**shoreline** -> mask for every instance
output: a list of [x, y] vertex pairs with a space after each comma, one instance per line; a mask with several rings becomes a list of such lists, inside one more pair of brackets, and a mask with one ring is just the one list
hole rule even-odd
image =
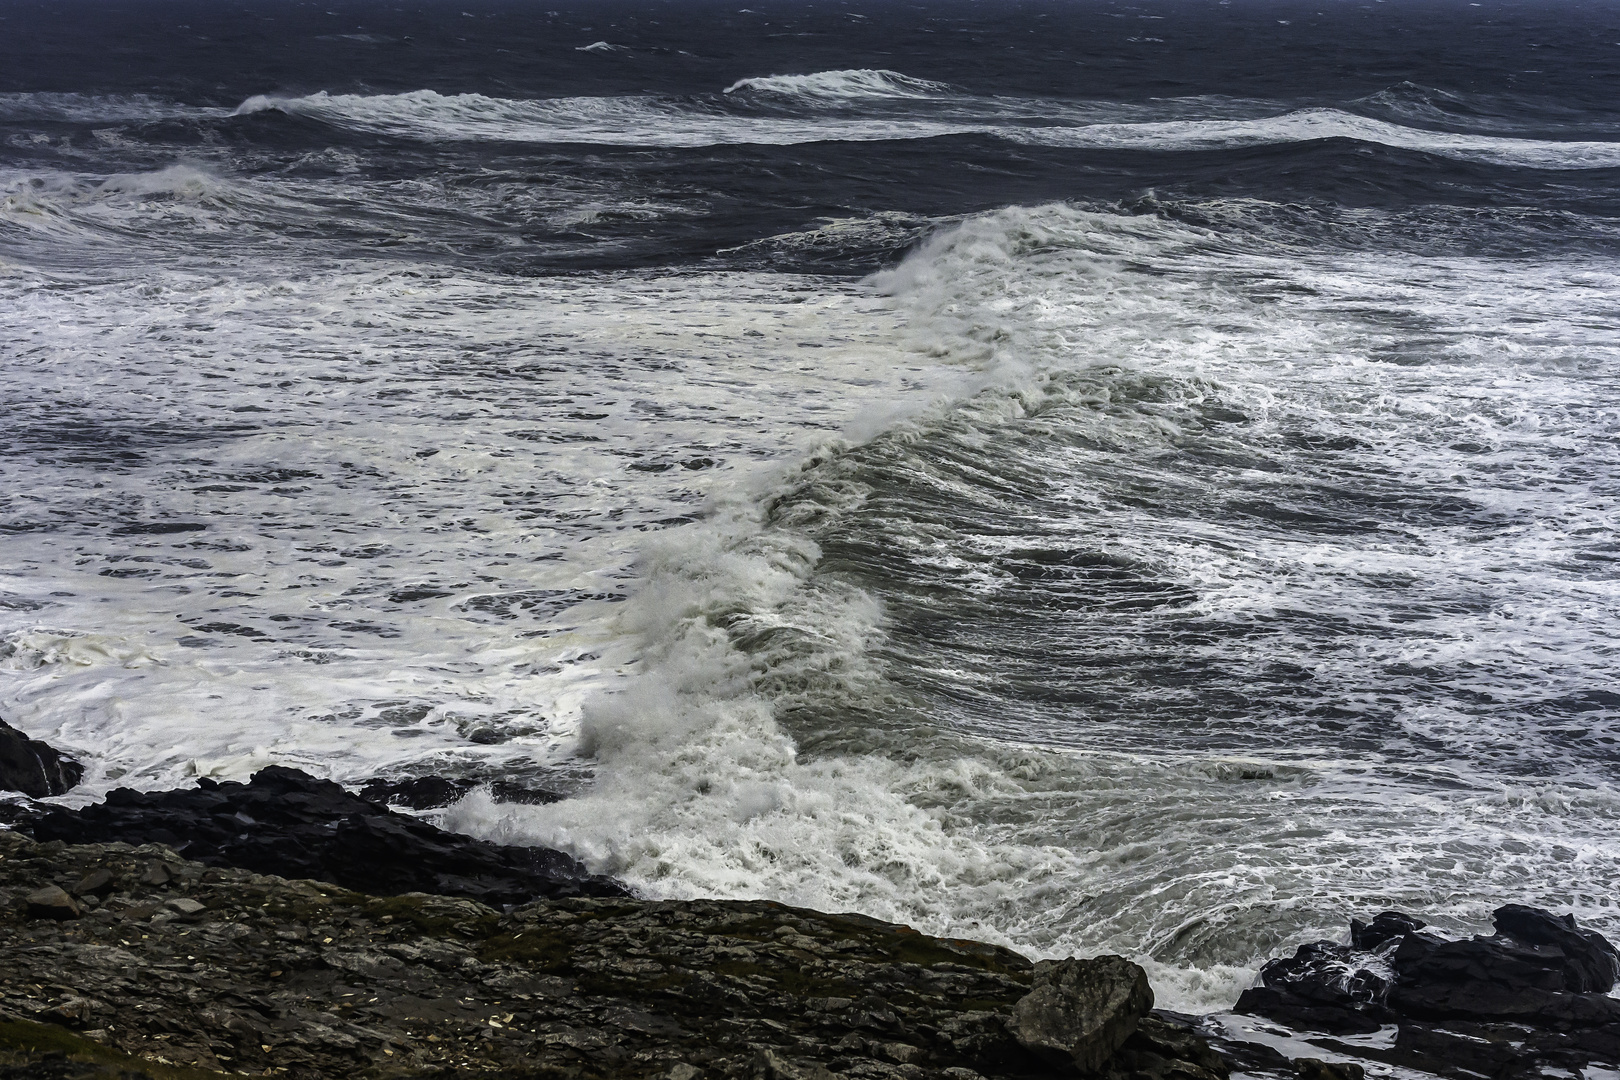
[[370, 784], [359, 794], [288, 768], [268, 767], [246, 783], [203, 781], [190, 790], [111, 792], [104, 802], [71, 811], [39, 804], [0, 833], [0, 1077], [287, 1075], [300, 1078], [482, 1075], [696, 1079], [701, 1076], [822, 1080], [834, 1076], [961, 1080], [1075, 1075], [1111, 1080], [1228, 1080], [1232, 1076], [1342, 1080], [1422, 1074], [1530, 1080], [1550, 1067], [1587, 1080], [1606, 1080], [1620, 1056], [1620, 1001], [1608, 996], [1620, 971], [1620, 956], [1602, 936], [1538, 908], [1503, 906], [1494, 936], [1448, 941], [1402, 912], [1350, 924], [1350, 943], [1316, 942], [1268, 963], [1230, 1011], [1195, 1017], [1156, 1009], [1145, 971], [1120, 956], [1035, 962], [1003, 946], [937, 937], [858, 914], [831, 914], [762, 900], [650, 900], [550, 849], [505, 847], [453, 833], [389, 808], [459, 798], [466, 786], [431, 778]]
[[[159, 845], [37, 843], [15, 832], [0, 833], [0, 1062], [42, 1077], [53, 1052], [82, 1068], [62, 1075], [115, 1076], [135, 1068], [154, 1078], [238, 1074], [296, 1077], [490, 1075], [664, 1078], [766, 1076], [810, 1080], [836, 1075], [952, 1080], [1052, 1075], [1054, 1062], [1015, 1039], [1008, 1020], [1039, 979], [1036, 965], [1009, 950], [968, 941], [947, 941], [856, 915], [830, 915], [763, 901], [649, 901], [629, 897], [549, 899], [503, 911], [470, 900], [417, 893], [378, 898], [324, 883], [204, 866]], [[1182, 1018], [1142, 1011], [1109, 1056], [1108, 1076], [1225, 1080], [1229, 1070]], [[39, 894], [76, 877], [54, 901]]]

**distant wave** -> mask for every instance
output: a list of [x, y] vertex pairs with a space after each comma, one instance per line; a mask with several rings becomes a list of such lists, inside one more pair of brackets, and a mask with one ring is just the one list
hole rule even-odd
[[718, 103], [706, 109], [701, 102], [640, 96], [511, 100], [475, 94], [444, 95], [424, 90], [403, 94], [374, 96], [317, 94], [295, 98], [254, 96], [237, 108], [237, 116], [273, 111], [313, 118], [342, 127], [409, 138], [689, 147], [736, 144], [784, 145], [827, 140], [860, 141], [915, 138], [988, 129], [983, 124], [914, 118], [759, 117], [728, 112]]
[[745, 92], [776, 95], [809, 101], [869, 98], [894, 98], [911, 99], [924, 98], [950, 92], [952, 88], [946, 84], [912, 77], [887, 69], [847, 69], [800, 75], [780, 75], [740, 79], [725, 89], [726, 94]]
[[[681, 147], [741, 144], [781, 145], [821, 141], [906, 140], [956, 134], [990, 135], [1029, 145], [1150, 151], [1220, 150], [1341, 138], [1466, 160], [1551, 170], [1620, 167], [1620, 142], [1544, 140], [1420, 129], [1335, 109], [1310, 109], [1263, 117], [1078, 122], [1082, 105], [1052, 101], [1046, 123], [1029, 101], [1010, 103], [1005, 115], [997, 116], [995, 98], [970, 99], [982, 106], [971, 112], [953, 108], [930, 110], [932, 101], [918, 101], [915, 109], [869, 116], [826, 115], [807, 110], [803, 115], [754, 115], [727, 109], [725, 101], [628, 96], [514, 100], [467, 94], [448, 96], [424, 90], [403, 94], [374, 96], [317, 94], [295, 98], [251, 97], [235, 111], [241, 116], [273, 110], [313, 118], [341, 127], [415, 139], [579, 143]], [[888, 86], [894, 73], [861, 71], [775, 78], [806, 80], [807, 93], [831, 98], [835, 87]]]
[[1177, 151], [1214, 150], [1342, 138], [1458, 159], [1551, 170], [1620, 167], [1620, 142], [1539, 140], [1418, 129], [1334, 109], [1310, 109], [1259, 119], [1178, 121], [1035, 128], [1005, 132], [1019, 141], [1041, 145]]
[[1558, 132], [1572, 137], [1578, 135], [1605, 137], [1619, 134], [1613, 114], [1595, 116], [1589, 110], [1573, 107], [1558, 100], [1511, 94], [1460, 93], [1404, 81], [1348, 103], [1353, 109], [1398, 123], [1456, 131], [1521, 136]]
[[0, 122], [16, 120], [38, 120], [81, 123], [96, 122], [147, 122], [161, 120], [218, 118], [229, 115], [229, 110], [185, 105], [144, 95], [95, 95], [72, 93], [0, 93]]

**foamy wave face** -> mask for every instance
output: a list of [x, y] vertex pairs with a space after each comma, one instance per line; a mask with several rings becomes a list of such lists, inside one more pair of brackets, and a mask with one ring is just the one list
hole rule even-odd
[[11, 228], [25, 231], [34, 243], [54, 237], [75, 246], [87, 242], [98, 246], [130, 244], [149, 245], [152, 234], [171, 235], [181, 231], [198, 237], [223, 234], [244, 217], [242, 210], [248, 206], [259, 212], [285, 210], [291, 205], [274, 193], [227, 178], [206, 167], [192, 164], [174, 164], [155, 171], [96, 177], [58, 173], [0, 175], [0, 230]]
[[1551, 141], [1441, 132], [1413, 128], [1332, 109], [1314, 109], [1261, 119], [1232, 121], [1213, 120], [1126, 124], [1101, 124], [1072, 128], [1026, 128], [1006, 135], [1033, 144], [1165, 151], [1206, 150], [1306, 142], [1320, 139], [1339, 138], [1417, 151], [1444, 157], [1512, 166], [1554, 170], [1609, 168], [1620, 165], [1620, 143], [1612, 141]]
[[753, 93], [777, 96], [809, 102], [833, 101], [841, 102], [853, 99], [879, 98], [924, 99], [950, 93], [952, 88], [945, 84], [917, 78], [885, 69], [851, 69], [799, 75], [778, 75], [740, 79], [725, 89], [725, 94]]
[[1620, 793], [1601, 745], [1615, 736], [1616, 710], [1584, 696], [1611, 672], [1620, 595], [1602, 567], [1616, 471], [1613, 412], [1582, 406], [1616, 392], [1620, 354], [1602, 335], [1571, 339], [1570, 326], [1604, 324], [1614, 266], [1300, 251], [1234, 225], [1223, 231], [1058, 206], [983, 214], [940, 236], [874, 284], [894, 297], [903, 348], [962, 370], [953, 405], [905, 418], [790, 475], [769, 496], [647, 547], [623, 626], [639, 635], [643, 667], [624, 691], [586, 704], [579, 747], [597, 764], [597, 786], [580, 798], [542, 808], [463, 803], [451, 823], [500, 838], [556, 843], [658, 895], [734, 894], [872, 913], [939, 932], [998, 939], [1039, 955], [1120, 951], [1143, 959], [1172, 1008], [1225, 1008], [1267, 955], [1341, 929], [1345, 917], [1394, 906], [1421, 909], [1452, 929], [1474, 929], [1505, 899], [1556, 906], [1614, 933]]
[[[781, 145], [830, 140], [862, 141], [918, 139], [957, 134], [983, 134], [1032, 145], [1175, 152], [1292, 144], [1339, 138], [1471, 161], [1556, 171], [1620, 166], [1620, 143], [1607, 140], [1555, 141], [1419, 129], [1334, 109], [1311, 109], [1255, 118], [1255, 102], [1169, 101], [1160, 108], [1172, 114], [1194, 113], [1196, 118], [1157, 119], [1141, 115], [1143, 109], [1098, 103], [977, 98], [892, 72], [859, 70], [741, 80], [727, 89], [724, 99], [786, 100], [807, 107], [803, 116], [749, 115], [726, 110], [723, 103], [643, 97], [568, 98], [521, 101], [470, 94], [447, 96], [431, 91], [375, 96], [317, 94], [298, 98], [253, 97], [237, 108], [238, 116], [273, 111], [314, 118], [335, 125], [407, 138], [690, 147], [731, 144]], [[885, 108], [871, 116], [848, 115], [848, 107], [865, 103]], [[1224, 105], [1244, 114], [1230, 119], [1204, 115]], [[821, 106], [841, 106], [837, 115], [818, 115]]]
[[950, 120], [826, 119], [736, 115], [718, 107], [643, 96], [547, 99], [523, 101], [488, 97], [479, 94], [441, 95], [431, 90], [405, 94], [373, 96], [319, 94], [298, 98], [251, 97], [237, 109], [239, 116], [274, 111], [309, 117], [343, 127], [409, 138], [693, 147], [732, 144], [786, 145], [832, 139], [857, 141], [925, 137], [974, 130], [972, 126]]

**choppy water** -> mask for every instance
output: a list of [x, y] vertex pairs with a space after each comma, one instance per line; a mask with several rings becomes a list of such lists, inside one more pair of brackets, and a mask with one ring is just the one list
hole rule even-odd
[[390, 6], [0, 3], [0, 715], [87, 760], [83, 802], [120, 783], [154, 788], [286, 762], [346, 781], [403, 772], [522, 777], [576, 793], [554, 806], [499, 805], [475, 794], [446, 820], [481, 836], [558, 845], [656, 895], [765, 896], [1005, 942], [1035, 954], [1122, 951], [1149, 964], [1166, 1005], [1226, 1006], [1265, 956], [1386, 905], [1420, 908], [1463, 928], [1506, 900], [1550, 905], [1620, 933], [1616, 529], [1620, 492], [1619, 15], [1602, 5], [1540, 3], [843, 5]]

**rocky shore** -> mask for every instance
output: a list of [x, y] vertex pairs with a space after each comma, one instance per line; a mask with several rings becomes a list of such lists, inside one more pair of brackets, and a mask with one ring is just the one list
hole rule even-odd
[[271, 1075], [299, 1078], [502, 1077], [825, 1080], [834, 1076], [944, 1080], [1086, 1076], [1107, 1080], [1226, 1080], [1230, 1075], [1345, 1080], [1415, 1071], [1455, 1078], [1611, 1080], [1620, 1058], [1620, 1001], [1610, 997], [1620, 962], [1611, 944], [1565, 917], [1510, 904], [1498, 911], [1496, 935], [1448, 942], [1412, 916], [1390, 911], [1351, 927], [1350, 943], [1318, 942], [1267, 965], [1236, 1006], [1253, 1024], [1157, 1012], [1143, 969], [1117, 956], [1038, 962], [984, 943], [938, 939], [857, 915], [833, 915], [765, 902], [644, 900], [553, 850], [503, 847], [445, 832], [388, 804], [420, 807], [464, 795], [465, 784], [430, 779], [368, 785], [359, 795], [293, 770], [270, 768], [245, 784], [202, 782], [193, 790], [119, 793], [77, 812], [36, 805], [0, 835], [0, 1080]]
[[1105, 1078], [1224, 1080], [1227, 1063], [1175, 1018], [1150, 1013], [1151, 996], [1140, 968], [1122, 961], [1038, 966], [1010, 951], [972, 942], [939, 940], [863, 917], [826, 915], [771, 903], [571, 897], [499, 909], [472, 900], [416, 893], [385, 897], [186, 860], [161, 845], [39, 843], [14, 832], [0, 834], [0, 1077], [185, 1077], [245, 1072], [299, 1078], [441, 1076], [696, 1078], [702, 1076], [821, 1080], [832, 1075], [952, 1080], [1073, 1074], [1077, 1049]]

